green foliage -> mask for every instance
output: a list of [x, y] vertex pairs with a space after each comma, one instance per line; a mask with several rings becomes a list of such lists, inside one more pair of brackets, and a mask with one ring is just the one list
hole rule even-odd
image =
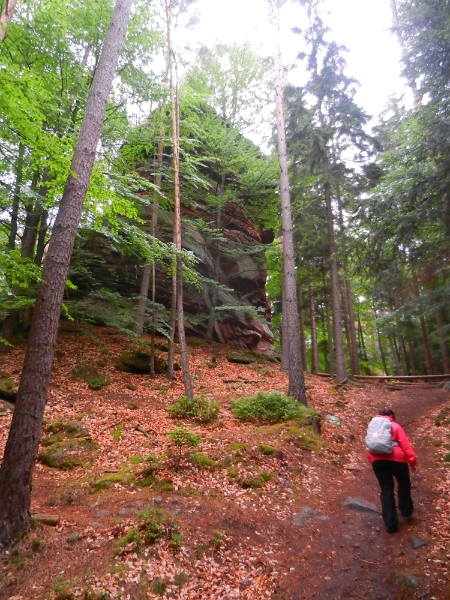
[[123, 427], [121, 424], [117, 424], [116, 427], [111, 430], [111, 432], [110, 432], [115, 442], [117, 442], [121, 440]]
[[242, 421], [276, 423], [283, 421], [294, 419], [302, 419], [308, 414], [313, 414], [313, 412], [293, 398], [286, 397], [280, 392], [272, 391], [274, 392], [260, 392], [254, 396], [241, 398], [231, 402], [231, 410], [234, 417]]
[[209, 423], [215, 420], [217, 417], [220, 407], [219, 403], [213, 401], [201, 395], [199, 396], [195, 396], [191, 399], [185, 396], [181, 397], [172, 405], [167, 408], [168, 412], [173, 416], [177, 418], [188, 418], [203, 423]]
[[214, 550], [219, 550], [223, 543], [225, 538], [225, 532], [220, 530], [213, 530], [211, 541], [211, 544]]
[[274, 454], [275, 450], [276, 449], [272, 446], [265, 444], [259, 444], [258, 446], [258, 450], [263, 454], [267, 456], [271, 456]]
[[189, 461], [193, 464], [199, 466], [203, 468], [212, 467], [216, 466], [216, 465], [215, 461], [203, 453], [193, 453], [190, 457]]
[[176, 450], [176, 456], [178, 465], [181, 459], [183, 447], [184, 448], [190, 449], [198, 446], [202, 440], [202, 436], [195, 433], [189, 430], [181, 428], [176, 428], [166, 433], [167, 436]]

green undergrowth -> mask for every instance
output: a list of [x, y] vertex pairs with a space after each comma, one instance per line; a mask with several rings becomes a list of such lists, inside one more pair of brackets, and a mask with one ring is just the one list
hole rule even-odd
[[285, 396], [283, 393], [276, 391], [270, 392], [260, 392], [253, 396], [240, 398], [231, 402], [231, 410], [234, 417], [241, 421], [245, 421], [257, 423], [270, 423], [275, 424], [283, 421], [294, 420], [304, 424], [308, 416], [318, 416], [315, 412], [301, 404], [293, 398]]
[[165, 539], [170, 547], [177, 549], [181, 546], [184, 538], [184, 534], [181, 530], [178, 521], [169, 513], [163, 510], [148, 505], [145, 509], [138, 513], [138, 522], [137, 526], [128, 531], [125, 535], [116, 542], [115, 551], [116, 556], [127, 549], [134, 550], [138, 549], [141, 545], [148, 546], [153, 544], [159, 539]]
[[191, 399], [185, 396], [180, 397], [175, 403], [168, 407], [168, 411], [174, 418], [187, 418], [202, 423], [209, 423], [213, 421], [217, 418], [220, 408], [219, 403], [213, 401], [199, 394]]
[[189, 461], [193, 464], [203, 468], [214, 467], [216, 466], [216, 462], [205, 454], [203, 453], [193, 453], [190, 457]]
[[318, 434], [308, 425], [301, 424], [297, 421], [288, 421], [271, 425], [259, 426], [256, 431], [258, 434], [263, 435], [265, 440], [269, 440], [273, 439], [283, 442], [292, 443], [296, 446], [304, 450], [320, 452], [324, 446], [324, 439]]
[[266, 471], [262, 471], [256, 476], [246, 477], [239, 480], [239, 485], [244, 489], [258, 489], [263, 488], [265, 483], [269, 481], [273, 478], [273, 474]]

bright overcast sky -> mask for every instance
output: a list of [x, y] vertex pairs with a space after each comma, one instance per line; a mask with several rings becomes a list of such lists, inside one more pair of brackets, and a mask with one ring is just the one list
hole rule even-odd
[[[395, 36], [388, 30], [391, 26], [390, 0], [323, 0], [323, 19], [333, 32], [329, 36], [349, 49], [346, 57], [347, 63], [347, 75], [355, 78], [362, 84], [355, 99], [369, 114], [376, 118], [386, 105], [391, 94], [398, 96], [405, 93], [404, 83], [400, 76], [400, 49]], [[210, 46], [216, 41], [233, 42], [249, 41], [265, 55], [272, 55], [272, 36], [268, 15], [268, 3], [264, 0], [198, 0], [195, 6], [201, 16], [201, 21], [189, 35], [191, 41], [194, 33], [197, 42]], [[304, 14], [298, 2], [288, 1], [284, 6], [281, 13], [283, 62], [286, 67], [293, 62], [300, 49], [299, 36], [291, 32], [291, 28], [305, 26]], [[293, 71], [290, 79], [296, 77]]]

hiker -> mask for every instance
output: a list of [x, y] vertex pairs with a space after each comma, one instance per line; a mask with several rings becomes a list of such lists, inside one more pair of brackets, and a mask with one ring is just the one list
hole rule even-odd
[[[402, 428], [395, 421], [395, 414], [390, 408], [380, 409], [378, 416], [371, 420], [366, 438], [366, 447], [368, 459], [372, 467], [381, 489], [380, 497], [382, 508], [382, 516], [388, 532], [392, 533], [398, 530], [398, 521], [394, 493], [394, 476], [398, 484], [398, 505], [401, 515], [405, 518], [411, 517], [414, 508], [411, 496], [411, 485], [408, 464], [412, 471], [416, 471], [417, 460], [414, 452]], [[370, 427], [381, 430], [382, 428], [390, 434], [387, 447], [384, 448], [374, 445]], [[385, 418], [389, 423], [385, 422]]]

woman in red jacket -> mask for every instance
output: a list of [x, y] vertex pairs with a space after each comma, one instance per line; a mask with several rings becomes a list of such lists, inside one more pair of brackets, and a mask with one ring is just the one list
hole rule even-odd
[[380, 486], [381, 490], [380, 498], [382, 507], [382, 516], [388, 532], [392, 533], [398, 530], [398, 521], [394, 493], [394, 476], [398, 484], [398, 504], [401, 515], [406, 518], [411, 516], [414, 508], [411, 496], [411, 485], [408, 464], [415, 473], [417, 462], [415, 454], [402, 428], [395, 421], [394, 412], [387, 407], [379, 411], [379, 415], [391, 420], [391, 433], [393, 442], [396, 442], [390, 454], [373, 454], [367, 451], [367, 455]]

